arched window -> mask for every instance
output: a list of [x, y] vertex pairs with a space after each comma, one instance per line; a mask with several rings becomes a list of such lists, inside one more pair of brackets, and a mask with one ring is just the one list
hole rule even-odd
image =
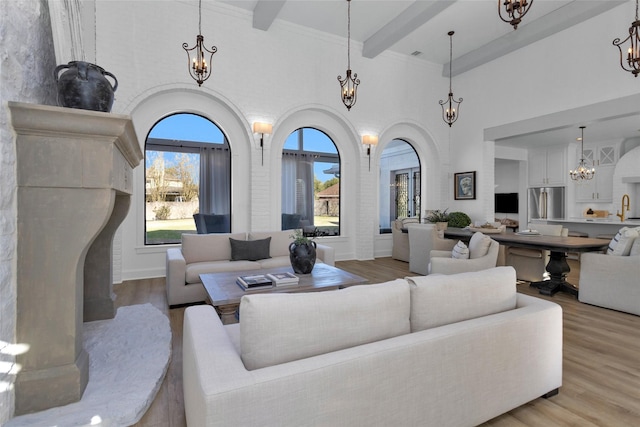
[[148, 134], [145, 145], [145, 244], [159, 244], [180, 243], [182, 233], [231, 232], [231, 176], [230, 171], [231, 159], [228, 141], [220, 129], [211, 121], [195, 114], [179, 113], [164, 118], [155, 124]]
[[421, 196], [420, 192], [421, 174], [420, 161], [412, 145], [403, 140], [395, 139], [386, 146], [381, 155], [380, 164], [380, 233], [391, 233], [391, 222], [402, 217], [420, 216], [421, 206]]
[[321, 236], [334, 236], [340, 234], [340, 158], [335, 144], [325, 133], [313, 128], [300, 128], [290, 134], [284, 144], [282, 166], [282, 229], [304, 228], [305, 234], [313, 234]]

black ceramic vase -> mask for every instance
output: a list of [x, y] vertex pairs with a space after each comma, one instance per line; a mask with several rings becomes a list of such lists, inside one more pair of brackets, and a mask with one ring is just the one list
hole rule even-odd
[[295, 273], [302, 274], [307, 274], [311, 273], [314, 267], [316, 259], [316, 244], [313, 240], [309, 242], [301, 244], [292, 242], [289, 247], [291, 265]]
[[[58, 93], [57, 101], [59, 106], [71, 108], [82, 109], [105, 112], [110, 112], [113, 104], [115, 90], [117, 89], [118, 83], [115, 76], [97, 65], [82, 61], [72, 61], [67, 64], [57, 66], [54, 71], [54, 76], [57, 83]], [[114, 82], [113, 86], [105, 76], [111, 77]], [[60, 76], [59, 74], [62, 69], [67, 69]]]

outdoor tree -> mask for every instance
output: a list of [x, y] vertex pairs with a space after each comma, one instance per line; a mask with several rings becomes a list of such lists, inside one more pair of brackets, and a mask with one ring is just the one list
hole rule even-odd
[[166, 172], [164, 156], [163, 152], [148, 152], [146, 174], [146, 187], [147, 201], [154, 202], [165, 201], [168, 190], [168, 182], [166, 178]]

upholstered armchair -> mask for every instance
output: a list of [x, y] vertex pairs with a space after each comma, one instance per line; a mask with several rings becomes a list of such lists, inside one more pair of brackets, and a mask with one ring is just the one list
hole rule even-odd
[[469, 259], [458, 259], [452, 257], [452, 251], [432, 250], [430, 255], [431, 259], [430, 271], [429, 274], [453, 274], [483, 270], [496, 267], [500, 246], [498, 242], [480, 232], [476, 232], [471, 238], [468, 245], [469, 255]]
[[419, 217], [408, 217], [406, 218], [398, 218], [392, 222], [392, 258], [406, 262], [409, 262], [409, 253], [410, 253], [408, 232], [403, 232], [402, 229], [407, 227], [410, 224], [415, 224], [419, 223]]
[[456, 244], [458, 240], [444, 239], [442, 231], [438, 231], [435, 224], [428, 224], [412, 223], [407, 226], [408, 230], [409, 246], [409, 271], [423, 275], [427, 275], [432, 250], [441, 250], [450, 252]]
[[227, 233], [231, 231], [230, 226], [230, 218], [229, 214], [199, 214], [193, 214], [193, 216], [198, 234], [221, 233]]
[[[544, 250], [514, 247], [507, 247], [505, 251], [506, 255], [506, 264], [514, 267], [516, 271], [516, 275], [517, 279], [531, 282], [543, 281], [547, 275], [546, 266], [549, 260], [550, 254], [549, 250]], [[556, 236], [568, 236], [568, 229], [561, 225], [545, 224], [528, 224], [528, 229], [535, 229], [543, 235]]]

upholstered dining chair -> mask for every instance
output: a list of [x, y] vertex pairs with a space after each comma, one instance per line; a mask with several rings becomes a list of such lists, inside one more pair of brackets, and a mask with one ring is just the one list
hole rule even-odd
[[430, 256], [431, 260], [429, 274], [453, 274], [483, 270], [496, 267], [499, 253], [499, 243], [481, 232], [477, 232], [472, 235], [468, 245], [468, 254], [469, 258], [465, 259], [459, 258], [453, 258], [452, 251], [432, 250]]
[[406, 262], [410, 261], [409, 257], [410, 253], [409, 236], [407, 229], [409, 224], [419, 224], [419, 217], [406, 217], [404, 218], [398, 218], [392, 222], [392, 258]]
[[427, 275], [432, 250], [436, 250], [451, 251], [456, 244], [457, 240], [443, 238], [443, 232], [436, 229], [436, 225], [431, 223], [427, 224], [413, 223], [407, 224], [409, 243], [409, 271], [423, 275]]
[[[507, 247], [505, 251], [506, 255], [506, 265], [510, 265], [514, 267], [516, 271], [516, 276], [518, 280], [533, 282], [545, 280], [547, 275], [546, 268], [551, 253], [547, 250], [512, 247]], [[554, 236], [568, 236], [568, 229], [561, 225], [549, 224], [528, 224], [527, 229], [531, 230], [534, 229], [543, 235]]]

